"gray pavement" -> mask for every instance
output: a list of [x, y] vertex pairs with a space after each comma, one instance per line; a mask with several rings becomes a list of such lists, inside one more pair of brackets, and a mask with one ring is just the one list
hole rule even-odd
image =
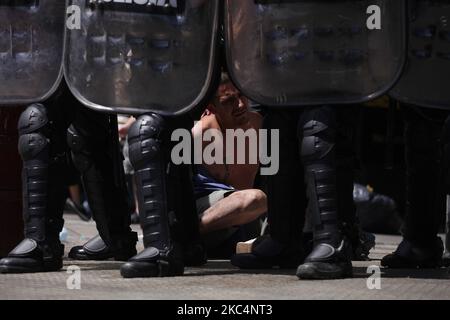
[[[371, 261], [363, 262], [354, 262], [354, 278], [350, 279], [326, 281], [312, 281], [298, 280], [295, 275], [295, 270], [242, 271], [234, 267], [227, 261], [212, 261], [200, 268], [187, 268], [184, 276], [168, 278], [134, 279], [122, 279], [119, 272], [120, 262], [111, 261], [101, 262], [86, 262], [65, 260], [63, 270], [59, 272], [47, 273], [7, 275], [0, 274], [0, 299], [85, 299], [89, 300], [106, 299], [146, 299], [169, 300], [202, 300], [206, 299], [219, 300], [287, 300], [310, 299], [344, 299], [348, 300], [371, 299], [441, 299], [450, 300], [450, 275], [447, 269], [429, 270], [389, 270], [381, 269], [380, 289], [369, 289], [367, 283], [377, 285], [376, 281], [367, 278], [372, 274], [367, 273], [367, 268], [372, 265], [379, 266], [379, 258], [393, 251], [401, 238], [396, 236], [377, 235], [377, 243], [371, 254]], [[95, 225], [91, 222], [83, 222], [74, 215], [65, 215], [68, 237], [66, 243], [66, 253], [74, 245], [83, 243], [96, 234]], [[73, 274], [68, 272], [72, 266], [80, 267], [80, 289], [68, 289], [67, 281], [71, 284]], [[139, 226], [133, 224], [133, 229], [141, 234]], [[139, 250], [143, 248], [140, 235]]]

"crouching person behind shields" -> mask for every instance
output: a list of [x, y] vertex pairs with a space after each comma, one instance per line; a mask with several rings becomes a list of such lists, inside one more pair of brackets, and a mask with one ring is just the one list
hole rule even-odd
[[[234, 252], [237, 242], [249, 240], [259, 235], [259, 217], [267, 211], [266, 194], [258, 189], [254, 189], [255, 178], [259, 169], [258, 161], [250, 161], [251, 158], [257, 159], [258, 143], [258, 133], [262, 126], [262, 116], [256, 112], [249, 110], [248, 98], [243, 97], [224, 73], [217, 93], [201, 117], [192, 130], [195, 142], [201, 141], [203, 158], [207, 155], [207, 150], [215, 150], [216, 161], [208, 161], [204, 158], [201, 164], [197, 164], [194, 179], [194, 187], [200, 224], [200, 232], [209, 257], [224, 258], [230, 258]], [[244, 135], [251, 130], [255, 139], [234, 139], [240, 132]], [[209, 135], [215, 136], [211, 141], [202, 141]], [[244, 164], [236, 159], [245, 157]], [[216, 157], [223, 152], [223, 157]], [[231, 149], [226, 148], [231, 145]]]

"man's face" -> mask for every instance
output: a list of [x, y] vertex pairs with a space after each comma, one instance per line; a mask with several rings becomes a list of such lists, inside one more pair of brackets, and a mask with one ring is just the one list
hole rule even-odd
[[215, 111], [223, 120], [228, 121], [236, 125], [242, 125], [249, 121], [248, 112], [248, 99], [240, 94], [240, 93], [234, 86], [231, 82], [229, 82], [224, 84], [220, 85], [216, 98], [214, 100], [215, 107]]

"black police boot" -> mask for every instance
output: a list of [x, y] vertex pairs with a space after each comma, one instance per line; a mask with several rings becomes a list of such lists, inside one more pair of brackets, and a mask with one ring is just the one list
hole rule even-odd
[[347, 232], [345, 232], [351, 244], [352, 250], [352, 261], [368, 261], [369, 259], [370, 250], [375, 247], [375, 241], [376, 239], [374, 234], [363, 231], [358, 225], [354, 225], [352, 229]]
[[443, 266], [450, 267], [450, 216], [448, 213], [447, 216], [447, 223], [446, 230], [445, 247], [445, 251], [442, 257], [442, 262]]
[[338, 184], [337, 157], [337, 124], [335, 111], [328, 107], [318, 107], [305, 110], [299, 122], [299, 133], [302, 139], [301, 152], [302, 158], [305, 168], [305, 178], [307, 187], [308, 203], [308, 211], [314, 225], [314, 241], [313, 250], [298, 268], [296, 274], [301, 279], [331, 279], [352, 277], [352, 266], [351, 262], [352, 252], [351, 245], [343, 233], [339, 212], [339, 201], [343, 201], [337, 196], [342, 194], [348, 197], [352, 197], [353, 187], [349, 188]]
[[141, 226], [143, 231], [144, 251], [133, 257], [121, 267], [121, 275], [125, 278], [148, 277], [177, 276], [184, 274], [183, 249], [181, 244], [172, 240], [170, 232], [170, 223], [175, 220], [175, 212], [169, 211], [168, 192], [168, 180], [167, 176], [170, 171], [170, 154], [169, 145], [170, 137], [166, 134], [171, 130], [167, 130], [165, 120], [157, 114], [148, 114], [138, 118], [129, 130], [129, 152], [130, 160], [135, 170]]
[[[302, 232], [304, 221], [304, 213], [306, 200], [303, 179], [303, 173], [298, 150], [298, 144], [296, 135], [297, 127], [297, 113], [290, 111], [269, 110], [264, 123], [264, 127], [270, 129], [278, 129], [280, 137], [279, 146], [279, 169], [277, 174], [267, 176], [268, 221], [270, 228], [270, 236], [263, 236], [259, 238], [252, 244], [250, 252], [237, 254], [232, 257], [231, 262], [234, 266], [244, 269], [263, 269], [275, 267], [286, 268], [294, 268], [304, 260], [304, 249], [302, 245]], [[277, 146], [271, 146], [272, 154], [274, 150]]]
[[68, 128], [67, 135], [68, 144], [72, 151], [72, 157], [75, 167], [80, 171], [84, 188], [89, 202], [99, 235], [90, 240], [86, 244], [72, 248], [69, 254], [70, 258], [78, 260], [103, 260], [113, 258], [119, 261], [125, 261], [136, 254], [137, 233], [131, 231], [130, 225], [131, 221], [125, 178], [119, 150], [116, 119], [84, 108], [79, 110], [72, 125]]
[[299, 247], [296, 251], [293, 246], [287, 246], [275, 240], [269, 235], [265, 235], [257, 238], [252, 244], [251, 249], [249, 253], [241, 253], [234, 255], [231, 259], [231, 264], [242, 269], [268, 269], [276, 267], [284, 269], [292, 269], [297, 267], [303, 260], [303, 251]]
[[112, 258], [117, 261], [126, 261], [132, 257], [137, 254], [136, 248], [137, 238], [137, 233], [131, 232], [128, 239], [121, 239], [113, 248], [105, 243], [99, 235], [98, 235], [91, 239], [82, 246], [77, 246], [72, 248], [68, 254], [69, 258], [76, 260], [106, 260]]
[[388, 268], [437, 268], [442, 266], [442, 256], [444, 248], [442, 241], [438, 236], [434, 244], [435, 245], [417, 245], [405, 239], [402, 241], [394, 253], [388, 255], [382, 258], [381, 265]]
[[23, 160], [22, 182], [23, 188], [23, 213], [25, 229], [25, 239], [3, 259], [0, 262], [0, 273], [26, 273], [56, 271], [62, 268], [62, 257], [64, 253], [64, 246], [60, 243], [59, 234], [62, 229], [64, 222], [62, 218], [65, 198], [64, 190], [64, 159], [57, 156], [56, 147], [52, 144], [55, 155], [50, 156], [50, 143], [55, 142], [51, 138], [51, 129], [47, 110], [43, 105], [35, 104], [28, 107], [22, 114], [19, 120], [18, 127], [20, 136], [19, 143], [19, 151]]
[[445, 245], [445, 251], [442, 257], [442, 264], [447, 267], [450, 267], [450, 212], [447, 212], [446, 220], [446, 226]]
[[442, 265], [446, 267], [450, 267], [450, 251], [445, 251], [442, 257]]
[[47, 241], [49, 242], [36, 241], [30, 238], [25, 238], [18, 246], [9, 253], [7, 257], [0, 260], [0, 273], [31, 273], [57, 271], [63, 267], [62, 257], [64, 253], [64, 246], [60, 243]]

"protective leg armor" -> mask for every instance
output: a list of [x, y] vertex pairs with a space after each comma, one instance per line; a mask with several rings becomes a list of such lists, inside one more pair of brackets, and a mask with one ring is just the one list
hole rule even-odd
[[133, 258], [121, 268], [121, 273], [124, 278], [137, 277], [148, 277], [181, 275], [184, 270], [181, 248], [171, 241], [169, 223], [174, 217], [174, 213], [168, 210], [167, 187], [168, 153], [165, 134], [165, 120], [157, 114], [149, 114], [140, 117], [131, 127], [128, 135], [130, 160], [135, 170], [137, 184], [140, 220], [143, 232], [145, 250]]
[[19, 120], [18, 127], [20, 136], [19, 141], [19, 151], [23, 161], [22, 183], [23, 187], [23, 214], [25, 229], [25, 239], [4, 259], [0, 261], [0, 271], [5, 273], [55, 271], [62, 267], [62, 256], [64, 252], [64, 247], [59, 240], [59, 234], [63, 225], [62, 212], [64, 204], [64, 180], [62, 179], [64, 170], [64, 162], [50, 146], [54, 132], [53, 128], [51, 128], [49, 116], [46, 108], [40, 104], [32, 104], [22, 114]]
[[314, 243], [312, 251], [305, 260], [304, 264], [300, 265], [297, 271], [297, 276], [301, 278], [337, 278], [351, 276], [352, 271], [351, 260], [351, 249], [350, 245], [344, 236], [342, 228], [343, 214], [341, 210], [352, 210], [352, 208], [342, 208], [341, 202], [343, 197], [352, 195], [353, 185], [346, 185], [338, 173], [338, 143], [342, 143], [338, 139], [338, 127], [335, 110], [329, 107], [306, 108], [299, 121], [299, 130], [300, 152], [305, 171], [305, 182], [307, 186], [308, 208], [307, 208], [314, 225]]

